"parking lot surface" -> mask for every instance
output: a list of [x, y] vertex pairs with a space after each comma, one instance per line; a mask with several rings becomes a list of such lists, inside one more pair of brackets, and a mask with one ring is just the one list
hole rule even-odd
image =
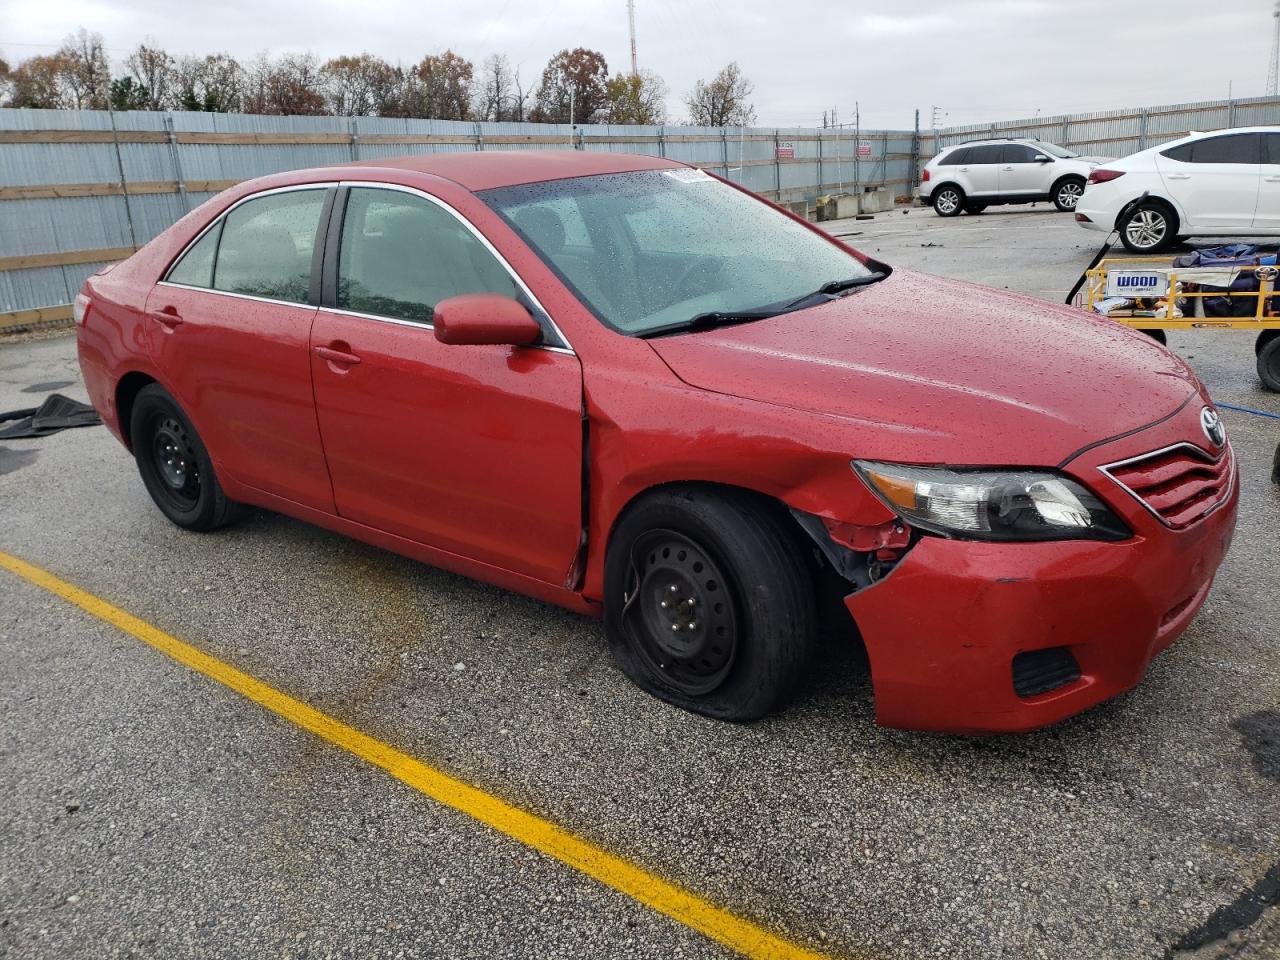
[[[1280, 567], [1280, 489], [1268, 481], [1280, 420], [1223, 411], [1242, 469], [1241, 524], [1206, 608], [1134, 692], [1042, 733], [976, 740], [877, 729], [865, 671], [851, 649], [828, 648], [799, 701], [778, 716], [744, 727], [684, 714], [638, 691], [610, 664], [597, 623], [262, 511], [219, 534], [193, 535], [172, 527], [150, 503], [127, 452], [101, 427], [0, 444], [0, 547], [363, 733], [540, 817], [713, 904], [819, 954], [873, 958], [1280, 957]], [[714, 939], [457, 811], [28, 581], [0, 570], [0, 955], [15, 957], [712, 957], [732, 954]], [[1097, 238], [1043, 207], [942, 220], [921, 209], [825, 225], [886, 262], [1060, 300], [1095, 250]], [[1219, 401], [1280, 415], [1280, 398], [1259, 388], [1250, 334], [1173, 331], [1169, 346], [1187, 358]], [[24, 408], [55, 389], [84, 400], [70, 336], [0, 344], [0, 409]]]

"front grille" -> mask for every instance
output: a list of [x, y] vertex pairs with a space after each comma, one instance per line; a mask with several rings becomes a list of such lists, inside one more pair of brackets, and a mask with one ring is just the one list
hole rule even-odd
[[1020, 697], [1029, 697], [1048, 692], [1078, 680], [1081, 674], [1078, 663], [1067, 647], [1055, 647], [1019, 653], [1012, 660], [1012, 672], [1014, 691]]
[[1189, 526], [1210, 513], [1229, 498], [1234, 480], [1233, 456], [1229, 446], [1215, 457], [1194, 444], [1183, 443], [1148, 454], [1100, 468], [1169, 527], [1179, 529]]

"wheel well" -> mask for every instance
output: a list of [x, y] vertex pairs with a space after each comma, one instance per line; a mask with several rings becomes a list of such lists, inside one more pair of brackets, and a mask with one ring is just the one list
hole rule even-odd
[[1050, 193], [1055, 194], [1064, 182], [1073, 180], [1078, 181], [1083, 184], [1087, 182], [1086, 178], [1078, 174], [1068, 173], [1058, 178], [1052, 185]]
[[958, 183], [951, 181], [946, 181], [936, 185], [931, 192], [931, 197], [935, 197], [944, 189], [948, 187], [952, 188], [958, 192], [962, 198], [967, 195], [962, 187]]
[[117, 384], [115, 394], [117, 416], [121, 434], [127, 446], [131, 447], [131, 435], [130, 437], [132, 407], [137, 394], [147, 385], [156, 382], [151, 376], [137, 372], [132, 372], [125, 375]]
[[[1140, 209], [1144, 206], [1156, 206], [1162, 208], [1170, 219], [1171, 226], [1170, 235], [1177, 237], [1180, 224], [1180, 219], [1172, 204], [1161, 197], [1150, 196], [1136, 208]], [[1122, 220], [1125, 212], [1123, 209], [1117, 217], [1115, 224], [1115, 229], [1121, 229], [1123, 225]]]
[[638, 492], [617, 512], [610, 526], [605, 545], [606, 551], [618, 525], [628, 512], [649, 497], [662, 493], [669, 493], [686, 490], [713, 494], [717, 493], [754, 499], [764, 508], [785, 521], [784, 526], [795, 533], [803, 541], [805, 535], [793, 518], [787, 505], [777, 498], [746, 487], [710, 481], [672, 481], [652, 486]]

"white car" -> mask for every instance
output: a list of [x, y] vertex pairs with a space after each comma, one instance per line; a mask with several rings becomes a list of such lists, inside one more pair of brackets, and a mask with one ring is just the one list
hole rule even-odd
[[1076, 220], [1087, 228], [1108, 232], [1117, 228], [1128, 251], [1144, 255], [1158, 252], [1187, 237], [1280, 236], [1280, 126], [1242, 128], [1190, 135], [1131, 155], [1095, 169], [1076, 208]]
[[1069, 212], [1075, 208], [1090, 173], [1100, 163], [1109, 162], [1110, 158], [1082, 157], [1057, 145], [1032, 139], [991, 139], [972, 141], [945, 148], [924, 167], [919, 197], [943, 217], [955, 216], [964, 211], [973, 214], [981, 213], [987, 206], [1036, 202], [1052, 200], [1060, 211]]

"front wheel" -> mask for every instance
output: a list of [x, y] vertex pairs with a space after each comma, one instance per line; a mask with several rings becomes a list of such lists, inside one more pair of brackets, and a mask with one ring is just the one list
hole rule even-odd
[[1053, 197], [1055, 205], [1060, 212], [1070, 212], [1075, 209], [1086, 185], [1084, 179], [1077, 177], [1066, 177], [1057, 184]]
[[140, 390], [135, 399], [130, 420], [130, 438], [139, 473], [152, 499], [168, 519], [179, 527], [196, 532], [210, 531], [226, 524], [235, 518], [239, 506], [225, 496], [216, 476], [210, 456], [191, 422], [169, 393], [154, 382]]
[[1158, 252], [1169, 246], [1176, 237], [1176, 223], [1172, 213], [1161, 204], [1145, 203], [1129, 213], [1126, 218], [1120, 225], [1121, 239], [1126, 249], [1133, 253], [1146, 254]]
[[933, 207], [938, 215], [944, 217], [955, 217], [962, 211], [964, 202], [964, 194], [956, 187], [947, 185], [940, 188], [933, 196]]
[[700, 488], [684, 488], [653, 493], [628, 509], [610, 539], [605, 568], [605, 629], [611, 653], [622, 671], [643, 690], [682, 708], [717, 719], [746, 722], [764, 716], [789, 701], [802, 680], [816, 637], [816, 596], [809, 565], [780, 513], [775, 513], [768, 500], [749, 494]]

